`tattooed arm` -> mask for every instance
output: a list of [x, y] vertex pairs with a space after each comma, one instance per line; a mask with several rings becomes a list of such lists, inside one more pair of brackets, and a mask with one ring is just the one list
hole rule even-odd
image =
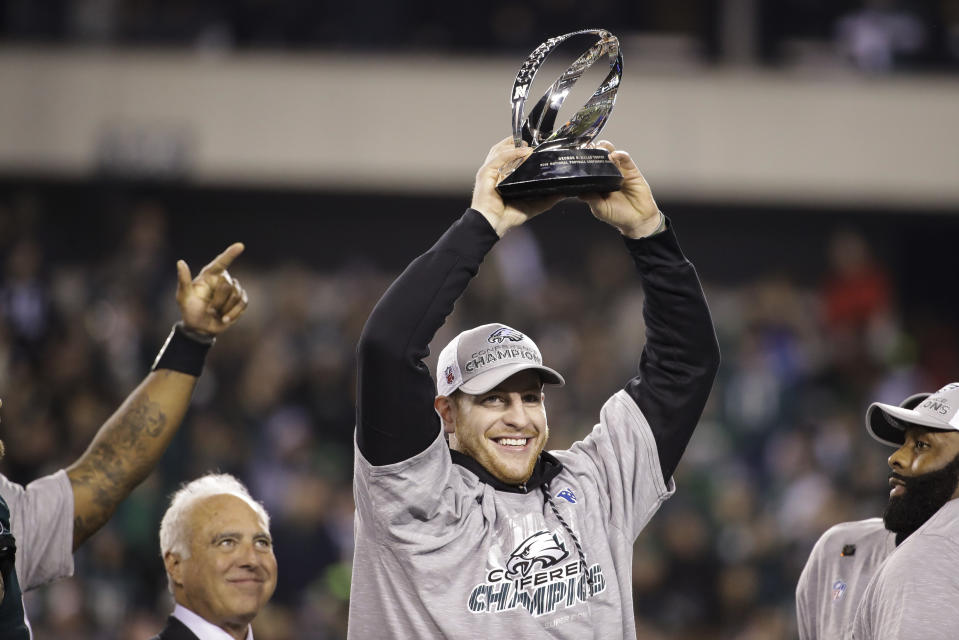
[[67, 471], [74, 493], [74, 528], [73, 545], [74, 551], [109, 519], [119, 504], [152, 470], [177, 430], [187, 409], [197, 378], [186, 374], [161, 368], [149, 374], [146, 378], [99, 430], [88, 449]]
[[[113, 415], [102, 425], [85, 453], [66, 470], [74, 495], [74, 526], [73, 545], [74, 551], [109, 519], [121, 501], [151, 472], [181, 424], [198, 378], [194, 375], [166, 368], [160, 360], [156, 368], [126, 399]], [[247, 306], [247, 294], [226, 269], [245, 247], [236, 242], [209, 264], [193, 280], [185, 261], [178, 261], [177, 302], [180, 308], [184, 333], [209, 342], [235, 322]]]

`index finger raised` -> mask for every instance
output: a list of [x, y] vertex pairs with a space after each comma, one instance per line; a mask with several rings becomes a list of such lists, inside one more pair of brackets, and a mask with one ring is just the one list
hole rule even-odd
[[245, 249], [245, 245], [239, 241], [231, 245], [207, 265], [203, 268], [203, 272], [209, 274], [218, 275], [227, 269], [232, 263]]

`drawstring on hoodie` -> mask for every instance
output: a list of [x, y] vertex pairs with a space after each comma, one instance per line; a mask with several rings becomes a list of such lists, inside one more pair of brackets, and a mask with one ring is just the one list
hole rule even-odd
[[549, 504], [550, 508], [565, 530], [572, 539], [579, 556], [579, 562], [588, 586], [587, 598], [591, 597], [593, 590], [593, 583], [583, 549], [578, 538], [566, 521], [560, 514], [553, 501], [549, 487], [549, 482], [544, 482], [541, 486], [545, 503]]

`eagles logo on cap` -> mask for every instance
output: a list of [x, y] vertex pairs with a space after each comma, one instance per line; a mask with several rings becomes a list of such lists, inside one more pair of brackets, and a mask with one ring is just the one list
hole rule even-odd
[[458, 390], [471, 394], [485, 393], [509, 377], [527, 369], [536, 370], [542, 384], [563, 385], [564, 381], [560, 374], [543, 363], [542, 356], [536, 344], [526, 335], [508, 326], [498, 323], [489, 323], [460, 333], [440, 352], [436, 369], [437, 395], [447, 396]]
[[493, 343], [501, 343], [507, 340], [515, 342], [523, 341], [524, 336], [523, 334], [509, 327], [505, 327], [505, 326], [493, 332], [487, 339], [488, 342]]

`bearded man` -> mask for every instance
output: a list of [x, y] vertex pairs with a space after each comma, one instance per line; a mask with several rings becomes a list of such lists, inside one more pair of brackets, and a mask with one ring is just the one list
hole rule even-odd
[[959, 546], [954, 538], [959, 526], [959, 450], [959, 383], [952, 383], [933, 393], [910, 396], [899, 407], [875, 402], [866, 410], [866, 428], [876, 440], [897, 449], [887, 460], [891, 470], [889, 500], [882, 518], [840, 524], [830, 529], [818, 541], [801, 576], [796, 592], [800, 639], [853, 637], [857, 640], [954, 638], [959, 624], [959, 607], [954, 603], [959, 592]]

